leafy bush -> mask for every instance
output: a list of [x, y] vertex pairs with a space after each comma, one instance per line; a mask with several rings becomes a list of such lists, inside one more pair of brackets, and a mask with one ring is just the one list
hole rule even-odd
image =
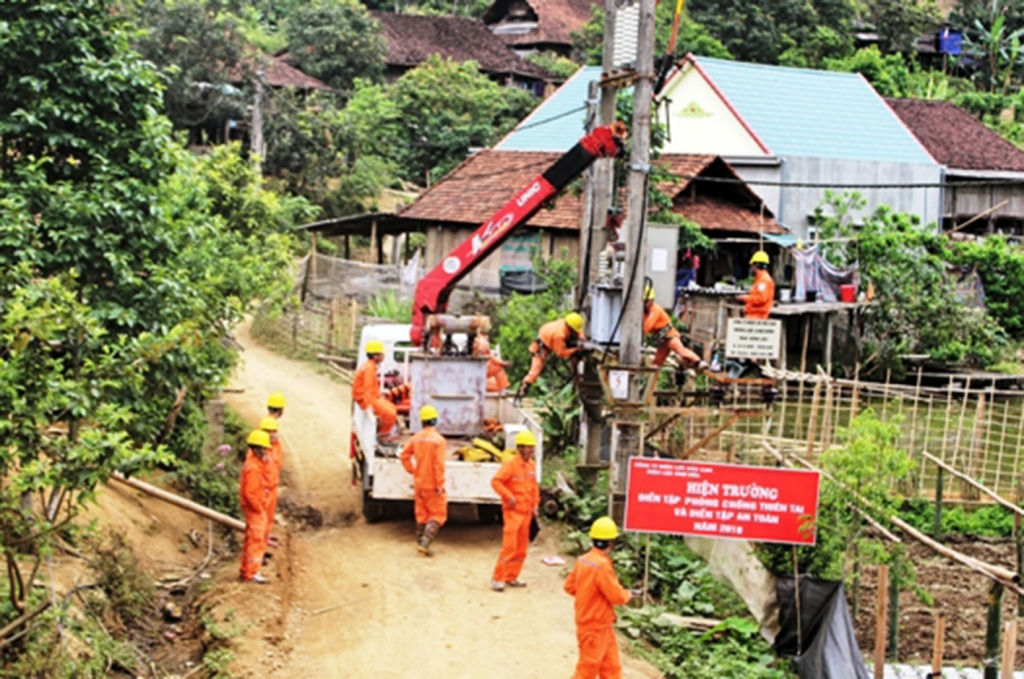
[[94, 553], [88, 560], [89, 565], [97, 574], [97, 583], [104, 593], [114, 610], [126, 624], [131, 624], [141, 618], [155, 595], [155, 589], [151, 577], [140, 568], [138, 560], [130, 544], [126, 542], [124, 534], [111, 530], [107, 541], [94, 541]]
[[[835, 481], [822, 476], [819, 497], [816, 546], [800, 546], [796, 551], [800, 571], [828, 580], [842, 580], [846, 574], [847, 560], [851, 548], [855, 546], [870, 561], [886, 561], [890, 558], [881, 544], [863, 533], [864, 519], [851, 507], [856, 506], [883, 523], [903, 504], [903, 497], [899, 491], [900, 483], [912, 472], [913, 464], [908, 453], [896, 446], [900, 434], [899, 417], [889, 421], [879, 420], [870, 408], [861, 413], [839, 432], [840, 447], [827, 450], [821, 455], [821, 466]], [[758, 555], [767, 568], [774, 573], [791, 573], [794, 567], [790, 546], [761, 544], [756, 547]], [[857, 499], [855, 494], [866, 499], [870, 506]]]
[[899, 355], [911, 353], [928, 353], [938, 360], [982, 366], [997, 362], [1007, 347], [1007, 337], [996, 321], [983, 309], [970, 308], [959, 298], [955, 282], [948, 272], [947, 263], [956, 259], [934, 227], [924, 227], [916, 216], [893, 212], [883, 206], [865, 219], [863, 225], [855, 234], [851, 222], [851, 214], [865, 205], [859, 194], [829, 194], [815, 213], [823, 238], [857, 236], [843, 244], [825, 245], [824, 253], [829, 260], [840, 267], [858, 261], [861, 274], [874, 285], [876, 296], [873, 304], [865, 310], [864, 340], [866, 353], [865, 370], [870, 373], [892, 368], [898, 377], [904, 369]]
[[[996, 503], [973, 509], [960, 505], [944, 508], [941, 521], [943, 534], [976, 537], [1010, 538], [1013, 534], [1014, 524], [1014, 514]], [[930, 535], [934, 527], [934, 503], [922, 498], [910, 498], [900, 507], [899, 516], [919, 530]]]
[[[515, 384], [521, 380], [528, 370], [531, 358], [529, 348], [542, 324], [561, 317], [572, 308], [572, 300], [569, 295], [577, 281], [576, 262], [565, 257], [563, 252], [563, 257], [546, 259], [538, 256], [534, 257], [535, 273], [548, 286], [544, 292], [531, 295], [513, 294], [495, 316], [495, 328], [492, 333], [495, 343], [500, 345], [503, 359], [512, 362], [513, 366], [509, 371], [510, 380]], [[550, 376], [558, 359], [549, 359], [549, 365], [545, 374]]]
[[412, 318], [412, 300], [400, 300], [394, 290], [388, 290], [383, 293], [379, 292], [374, 294], [365, 309], [366, 314], [375, 318], [386, 319], [398, 323], [410, 323]]
[[950, 245], [955, 263], [976, 267], [984, 284], [986, 308], [1008, 334], [1017, 339], [1024, 338], [1024, 251], [1019, 247], [1013, 247], [1001, 236], [989, 236], [983, 242], [955, 243]]

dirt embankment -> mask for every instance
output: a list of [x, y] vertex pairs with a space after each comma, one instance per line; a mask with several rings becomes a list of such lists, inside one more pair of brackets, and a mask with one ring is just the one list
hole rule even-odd
[[[349, 390], [308, 365], [285, 359], [253, 342], [244, 326], [237, 335], [246, 352], [231, 386], [243, 391], [226, 395], [230, 405], [252, 424], [264, 413], [264, 401], [269, 391], [282, 390], [289, 401], [281, 423], [285, 453], [282, 500], [297, 508], [313, 507], [323, 518], [322, 527], [313, 530], [307, 522], [289, 521], [287, 529], [277, 529], [283, 543], [264, 572], [272, 580], [269, 586], [243, 585], [232, 580], [233, 567], [221, 575], [215, 614], [254, 625], [237, 640], [238, 658], [233, 669], [243, 676], [389, 677], [567, 677], [572, 675], [577, 655], [571, 598], [562, 592], [563, 573], [540, 564], [539, 557], [558, 551], [553, 530], [545, 531], [531, 550], [523, 577], [530, 585], [523, 590], [492, 593], [488, 582], [500, 545], [500, 527], [460, 519], [457, 511], [438, 539], [436, 558], [425, 559], [414, 550], [412, 521], [367, 525], [360, 515], [359, 491], [352, 486], [349, 459]], [[640, 661], [625, 658], [627, 677], [659, 677], [659, 673]]]

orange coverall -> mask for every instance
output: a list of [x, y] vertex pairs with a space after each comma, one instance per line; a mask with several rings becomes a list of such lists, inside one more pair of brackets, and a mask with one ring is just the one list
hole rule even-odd
[[279, 480], [283, 463], [283, 450], [279, 439], [272, 442], [272, 446], [268, 454], [266, 468], [267, 476], [265, 480], [269, 489], [265, 535], [265, 541], [268, 541], [274, 521], [278, 499]]
[[417, 524], [426, 524], [431, 520], [442, 526], [447, 520], [447, 498], [445, 492], [445, 457], [447, 445], [444, 437], [432, 425], [423, 429], [412, 437], [403, 448], [400, 458], [403, 466], [414, 478], [415, 516]]
[[684, 363], [699, 364], [700, 358], [693, 352], [682, 345], [679, 332], [672, 326], [669, 314], [659, 305], [655, 302], [650, 302], [644, 311], [643, 324], [643, 334], [653, 334], [662, 332], [662, 338], [657, 348], [653, 363], [656, 368], [663, 365], [670, 352], [675, 353]]
[[503, 362], [493, 356], [488, 359], [486, 390], [489, 392], [500, 392], [508, 388], [510, 384]]
[[249, 580], [259, 571], [267, 545], [266, 539], [268, 519], [267, 513], [270, 490], [267, 483], [270, 472], [268, 468], [270, 464], [269, 459], [260, 459], [249, 449], [241, 472], [240, 487], [240, 501], [246, 524], [246, 529], [243, 543], [240, 573], [242, 580]]
[[579, 659], [573, 679], [619, 679], [623, 676], [618, 646], [613, 626], [616, 619], [613, 606], [626, 604], [631, 598], [630, 593], [621, 586], [614, 571], [611, 559], [605, 551], [594, 548], [580, 558], [564, 583], [564, 590], [575, 598], [575, 616], [579, 649]]
[[352, 397], [359, 407], [365, 410], [372, 409], [378, 419], [378, 434], [389, 434], [392, 430], [397, 421], [397, 409], [395, 404], [384, 398], [381, 392], [378, 374], [378, 364], [372, 360], [367, 360], [357, 371], [353, 379], [352, 388]]
[[[525, 384], [534, 384], [543, 370], [547, 357], [552, 353], [561, 358], [568, 359], [574, 355], [576, 350], [575, 346], [569, 346], [569, 341], [573, 332], [564, 319], [560, 319], [542, 325], [538, 332], [538, 338], [530, 345], [530, 351], [532, 355], [530, 370], [524, 379]], [[581, 342], [586, 339], [582, 333], [576, 333], [576, 342]]]
[[[517, 453], [514, 457], [504, 462], [492, 480], [492, 487], [503, 500], [503, 527], [502, 546], [492, 579], [499, 582], [511, 582], [517, 579], [523, 567], [529, 543], [529, 530], [531, 521], [539, 504], [539, 487], [536, 478], [536, 468], [533, 460], [527, 462]], [[509, 500], [514, 498], [516, 506], [510, 507]]]
[[738, 298], [745, 303], [744, 314], [746, 318], [765, 320], [769, 318], [775, 294], [775, 284], [767, 270], [758, 269], [755, 275], [754, 283], [750, 293]]

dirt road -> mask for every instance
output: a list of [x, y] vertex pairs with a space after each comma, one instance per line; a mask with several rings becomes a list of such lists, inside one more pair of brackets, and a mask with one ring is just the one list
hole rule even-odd
[[[320, 510], [325, 526], [316, 530], [298, 530], [295, 522], [267, 571], [273, 582], [269, 587], [229, 585], [221, 609], [231, 605], [235, 619], [244, 624], [247, 616], [259, 624], [240, 637], [237, 671], [250, 676], [352, 677], [541, 678], [570, 677], [577, 659], [571, 598], [562, 592], [563, 569], [541, 565], [540, 557], [558, 552], [554, 528], [545, 531], [531, 550], [522, 578], [530, 584], [526, 589], [496, 593], [489, 589], [489, 579], [500, 545], [500, 527], [453, 519], [441, 532], [435, 559], [425, 559], [414, 550], [412, 521], [368, 525], [359, 515], [359, 494], [350, 484], [349, 445], [349, 390], [308, 365], [282, 358], [252, 341], [245, 326], [236, 337], [247, 350], [231, 386], [245, 391], [226, 395], [229, 404], [252, 424], [264, 413], [264, 401], [269, 391], [282, 390], [289, 400], [282, 423], [286, 475], [282, 498]], [[658, 677], [659, 673], [638, 660], [624, 657], [627, 678]]]

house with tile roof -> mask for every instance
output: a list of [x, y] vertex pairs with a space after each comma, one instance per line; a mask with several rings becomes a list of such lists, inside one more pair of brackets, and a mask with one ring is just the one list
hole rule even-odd
[[[465, 239], [532, 179], [561, 156], [561, 152], [527, 151], [505, 151], [486, 149], [473, 155], [396, 215], [396, 220], [405, 223], [408, 230], [424, 230], [428, 235], [425, 261], [428, 268], [437, 264], [445, 254]], [[760, 233], [779, 235], [789, 233], [774, 218], [761, 199], [742, 182], [725, 161], [714, 155], [669, 155], [658, 158], [657, 164], [673, 176], [726, 179], [729, 183], [711, 183], [701, 186], [694, 180], [667, 181], [658, 186], [672, 199], [673, 211], [698, 224], [710, 237], [755, 236]], [[581, 194], [567, 190], [529, 220], [510, 241], [471, 273], [466, 285], [496, 289], [504, 272], [514, 273], [532, 269], [531, 255], [534, 248], [550, 254], [566, 253], [571, 257], [578, 256], [579, 232], [584, 210]], [[727, 270], [731, 271], [731, 261], [724, 251], [718, 261]], [[712, 269], [706, 269], [710, 280]]]
[[523, 58], [497, 37], [480, 21], [463, 17], [447, 16], [426, 16], [375, 11], [371, 13], [381, 24], [388, 49], [386, 57], [386, 79], [393, 81], [409, 70], [418, 66], [435, 54], [457, 62], [475, 61], [481, 72], [504, 84], [520, 86], [542, 97], [547, 84], [556, 79], [553, 74]]
[[[838, 191], [855, 184], [867, 200], [867, 213], [881, 205], [918, 215], [927, 223], [941, 219], [941, 183], [943, 168], [861, 75], [734, 62], [689, 55], [671, 74], [658, 98], [657, 119], [666, 127], [667, 141], [661, 152], [671, 154], [713, 154], [722, 156], [764, 201], [779, 222], [801, 238], [813, 235], [813, 212], [823, 199], [827, 185]], [[568, 147], [583, 134], [585, 100], [589, 82], [600, 78], [600, 68], [583, 68], [497, 144], [497, 150], [554, 150]], [[898, 188], [902, 184], [935, 185], [917, 188]], [[881, 185], [889, 188], [866, 188]]]
[[[974, 233], [999, 233], [1024, 235], [1024, 152], [982, 123], [966, 111], [949, 102], [926, 101], [911, 99], [886, 99], [889, 106], [937, 161], [945, 166], [946, 181], [952, 184], [944, 189], [943, 212], [943, 227], [949, 231], [981, 214], [985, 216], [965, 226], [964, 231]], [[998, 182], [1016, 182], [1001, 186]]]
[[495, 0], [482, 17], [483, 21], [496, 36], [519, 53], [524, 55], [536, 52], [549, 51], [565, 57], [571, 56], [573, 45], [571, 34], [581, 29], [591, 18], [592, 5], [597, 4], [592, 0]]

